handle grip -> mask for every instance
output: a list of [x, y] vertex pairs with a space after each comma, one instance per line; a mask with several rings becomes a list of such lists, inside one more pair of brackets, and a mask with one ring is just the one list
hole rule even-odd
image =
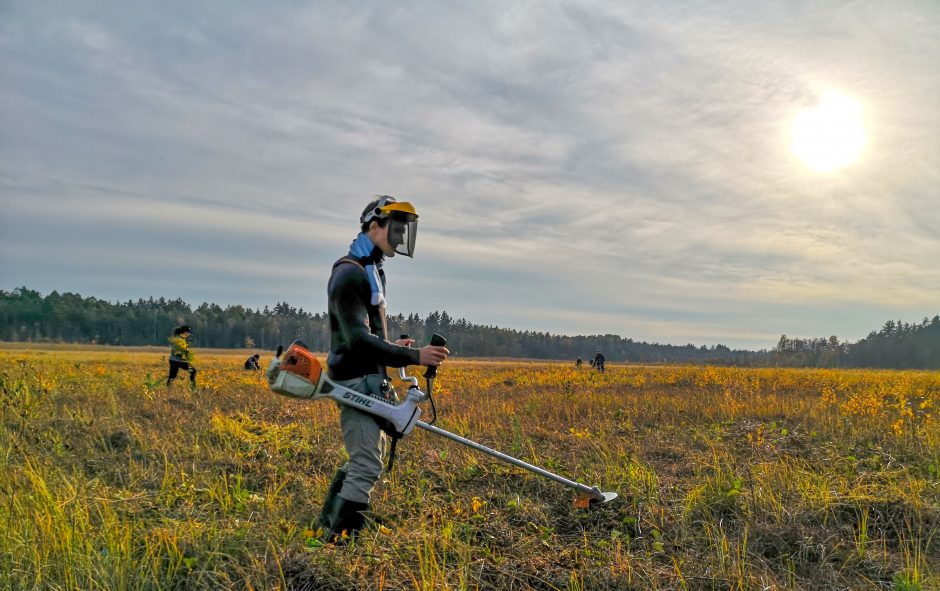
[[[446, 346], [446, 339], [442, 336], [440, 334], [434, 333], [430, 341], [430, 345], [435, 346]], [[424, 375], [425, 378], [435, 378], [437, 371], [437, 366], [428, 366], [426, 371]]]

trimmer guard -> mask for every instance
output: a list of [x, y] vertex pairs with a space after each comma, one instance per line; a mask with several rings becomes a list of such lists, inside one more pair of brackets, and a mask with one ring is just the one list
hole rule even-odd
[[608, 503], [619, 497], [618, 493], [614, 492], [608, 492], [600, 491], [597, 487], [593, 487], [592, 493], [586, 493], [582, 492], [575, 497], [573, 504], [574, 508], [588, 509], [596, 505], [600, 505]]

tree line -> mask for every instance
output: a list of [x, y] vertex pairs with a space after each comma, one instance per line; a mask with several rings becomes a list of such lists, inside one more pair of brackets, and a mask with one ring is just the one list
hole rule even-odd
[[[422, 318], [419, 314], [388, 316], [389, 338], [406, 334], [425, 344], [435, 332], [445, 335], [453, 355], [460, 357], [495, 357], [545, 359], [589, 359], [600, 350], [608, 360], [647, 363], [706, 363], [749, 366], [776, 365], [811, 367], [869, 367], [940, 368], [940, 316], [915, 326], [892, 321], [856, 344], [842, 343], [835, 336], [824, 339], [791, 339], [784, 335], [772, 350], [733, 350], [725, 345], [703, 346], [639, 342], [616, 335], [567, 336], [534, 331], [524, 331], [471, 323], [463, 319], [454, 319], [445, 311], [435, 311]], [[0, 289], [0, 341], [91, 343], [124, 346], [164, 345], [175, 327], [186, 323], [192, 328], [195, 347], [270, 350], [299, 338], [315, 351], [328, 351], [330, 343], [329, 317], [324, 313], [312, 313], [283, 302], [262, 309], [204, 303], [194, 308], [181, 299], [152, 298], [114, 302], [57, 290], [45, 296], [23, 286], [8, 292]]]
[[908, 369], [940, 369], [940, 316], [935, 316], [931, 319], [926, 317], [918, 324], [889, 320], [877, 331], [870, 332], [868, 336], [855, 343], [840, 342], [837, 337], [802, 339], [782, 336], [770, 354], [777, 364], [798, 367], [866, 367]]

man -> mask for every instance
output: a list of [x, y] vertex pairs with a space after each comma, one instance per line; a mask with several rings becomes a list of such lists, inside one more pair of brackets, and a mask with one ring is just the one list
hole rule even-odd
[[594, 367], [598, 372], [605, 373], [605, 356], [599, 351], [597, 351], [595, 356], [591, 363], [592, 367]]
[[181, 369], [189, 372], [190, 380], [190, 388], [195, 391], [196, 387], [195, 377], [197, 372], [194, 366], [195, 357], [189, 346], [188, 339], [191, 334], [190, 326], [182, 325], [174, 330], [173, 336], [169, 340], [170, 344], [169, 373], [166, 384], [168, 388]]
[[[368, 395], [394, 400], [395, 394], [386, 375], [386, 367], [403, 367], [409, 365], [438, 366], [445, 360], [449, 352], [445, 347], [428, 345], [419, 349], [410, 348], [415, 340], [404, 338], [391, 342], [387, 339], [384, 260], [397, 254], [413, 257], [418, 215], [410, 203], [397, 201], [391, 196], [381, 196], [368, 204], [360, 217], [361, 231], [352, 243], [348, 255], [334, 263], [328, 286], [328, 308], [331, 332], [331, 349], [327, 361], [329, 375], [337, 383]], [[371, 495], [382, 471], [387, 437], [377, 419], [346, 405], [340, 405], [340, 420], [348, 461], [336, 471], [325, 497], [319, 523], [329, 539], [341, 539], [343, 535], [353, 536], [364, 524], [364, 512], [369, 509]]]
[[245, 360], [244, 365], [244, 370], [260, 370], [259, 358], [260, 360], [260, 355], [256, 353]]

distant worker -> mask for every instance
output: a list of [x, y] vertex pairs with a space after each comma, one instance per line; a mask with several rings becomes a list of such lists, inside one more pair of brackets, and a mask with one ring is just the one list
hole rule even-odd
[[171, 346], [170, 350], [169, 365], [169, 374], [167, 380], [167, 387], [169, 387], [178, 374], [181, 369], [188, 372], [190, 377], [190, 389], [196, 390], [196, 382], [195, 380], [197, 371], [194, 366], [195, 358], [188, 341], [191, 331], [189, 325], [182, 325], [174, 330], [173, 336], [169, 340]]
[[599, 372], [604, 374], [605, 370], [605, 358], [603, 354], [599, 351], [597, 351], [594, 358], [591, 362], [591, 366]]
[[576, 367], [580, 368], [582, 366], [583, 362], [583, 361], [581, 356], [578, 356], [576, 360]]
[[244, 370], [260, 370], [260, 366], [259, 362], [260, 356], [259, 354], [255, 354], [247, 358], [247, 359], [244, 363]]

